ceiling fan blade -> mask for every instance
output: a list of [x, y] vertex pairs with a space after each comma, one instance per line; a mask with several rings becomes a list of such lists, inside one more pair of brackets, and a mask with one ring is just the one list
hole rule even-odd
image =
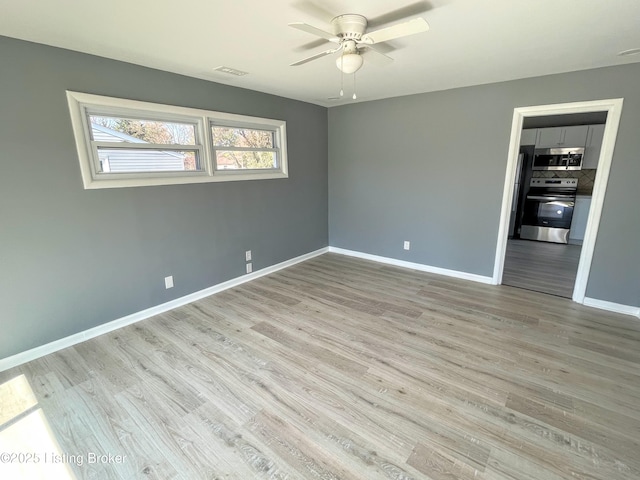
[[290, 66], [296, 66], [304, 64], [314, 60], [336, 52], [342, 49], [341, 45], [340, 47], [333, 49], [331, 49], [318, 53], [306, 58], [291, 64]]
[[387, 65], [393, 62], [394, 60], [392, 57], [388, 56], [369, 45], [364, 45], [359, 49], [364, 50], [362, 54], [366, 61], [376, 65], [383, 66]]
[[370, 44], [385, 42], [394, 39], [411, 35], [428, 31], [429, 26], [425, 19], [419, 17], [406, 22], [385, 28], [368, 33], [362, 36], [361, 43]]
[[311, 41], [299, 46], [295, 47], [293, 51], [300, 52], [306, 52], [312, 50], [316, 50], [321, 47], [327, 45], [327, 40], [319, 38], [319, 39]]
[[297, 29], [320, 37], [332, 42], [337, 43], [339, 40], [339, 38], [333, 34], [325, 31], [318, 28], [302, 22], [288, 23], [289, 26]]
[[432, 9], [433, 8], [429, 1], [424, 0], [422, 1], [418, 1], [414, 3], [397, 9], [376, 17], [367, 19], [369, 28], [377, 28], [384, 25], [400, 21], [406, 18], [420, 15]]

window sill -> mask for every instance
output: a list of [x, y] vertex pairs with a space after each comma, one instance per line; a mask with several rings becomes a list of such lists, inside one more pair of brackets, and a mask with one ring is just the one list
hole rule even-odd
[[288, 178], [288, 174], [279, 171], [277, 172], [260, 173], [256, 172], [219, 172], [213, 175], [204, 174], [182, 175], [178, 176], [172, 175], [160, 175], [156, 177], [132, 178], [95, 178], [85, 179], [85, 189], [123, 188], [130, 187], [172, 185], [176, 185], [202, 183], [209, 183], [235, 181], [262, 180]]

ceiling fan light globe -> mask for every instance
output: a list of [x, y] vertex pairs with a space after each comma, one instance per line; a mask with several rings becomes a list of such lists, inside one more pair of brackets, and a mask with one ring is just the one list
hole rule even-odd
[[351, 74], [356, 72], [362, 67], [363, 63], [363, 58], [359, 54], [354, 53], [350, 54], [346, 54], [342, 55], [336, 59], [337, 68], [346, 74]]

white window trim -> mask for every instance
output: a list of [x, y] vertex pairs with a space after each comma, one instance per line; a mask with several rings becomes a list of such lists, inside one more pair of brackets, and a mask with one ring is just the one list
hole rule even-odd
[[[161, 104], [68, 91], [67, 97], [83, 183], [85, 189], [113, 188], [143, 186], [217, 182], [284, 178], [288, 177], [286, 126], [285, 121]], [[188, 149], [198, 149], [202, 171], [167, 172], [117, 173], [97, 173], [96, 168], [96, 153], [92, 145], [87, 112], [94, 109], [102, 114], [132, 116], [169, 121], [177, 121], [195, 124], [199, 145]], [[223, 126], [231, 126], [270, 130], [275, 132], [278, 168], [245, 170], [215, 169], [215, 154], [210, 127], [212, 124]], [[176, 146], [167, 146], [170, 150]]]

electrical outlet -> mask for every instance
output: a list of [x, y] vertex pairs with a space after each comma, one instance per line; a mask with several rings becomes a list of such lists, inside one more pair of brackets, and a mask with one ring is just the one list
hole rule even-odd
[[164, 282], [165, 280], [165, 288], [168, 289], [173, 288], [174, 286], [173, 276], [167, 276], [169, 277], [165, 277]]
[[252, 273], [252, 263], [247, 263], [246, 266], [246, 272], [247, 274]]
[[245, 260], [248, 262], [252, 260], [252, 254], [251, 250], [247, 250], [245, 253]]
[[410, 250], [410, 241], [404, 241], [404, 250]]

